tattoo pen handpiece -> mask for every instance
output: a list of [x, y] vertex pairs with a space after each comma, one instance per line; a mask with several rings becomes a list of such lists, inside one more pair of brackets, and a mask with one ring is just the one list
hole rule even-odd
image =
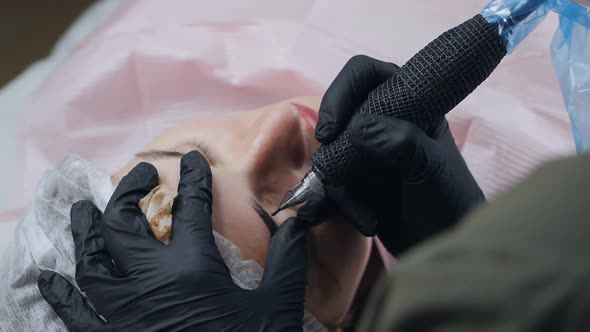
[[[510, 49], [514, 46], [510, 39], [517, 29], [507, 30], [506, 25], [528, 24], [527, 17], [534, 17], [535, 10], [546, 0], [521, 0], [504, 2], [500, 0], [493, 0], [484, 11], [485, 17], [480, 14], [458, 26], [444, 33], [411, 58], [399, 71], [370, 93], [367, 100], [362, 104], [355, 114], [373, 114], [394, 117], [412, 122], [425, 131], [466, 97], [490, 75]], [[347, 177], [362, 177], [362, 165], [360, 153], [349, 141], [347, 130], [344, 130], [338, 138], [328, 144], [322, 145], [311, 157], [312, 170], [306, 174], [304, 178], [288, 192], [273, 215], [282, 210], [305, 202], [317, 191], [321, 190], [324, 185], [344, 183]], [[494, 13], [505, 13], [508, 6], [515, 8], [509, 20]]]

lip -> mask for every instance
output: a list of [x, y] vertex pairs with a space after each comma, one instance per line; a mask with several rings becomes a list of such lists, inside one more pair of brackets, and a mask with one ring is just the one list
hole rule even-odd
[[309, 131], [315, 132], [315, 128], [319, 118], [319, 115], [317, 111], [313, 110], [313, 109], [303, 105], [295, 103], [291, 103], [297, 110], [307, 126]]

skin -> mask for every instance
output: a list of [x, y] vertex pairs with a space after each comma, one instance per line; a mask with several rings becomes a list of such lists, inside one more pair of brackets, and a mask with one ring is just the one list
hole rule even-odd
[[[254, 198], [266, 212], [273, 212], [283, 196], [311, 167], [308, 161], [311, 155], [320, 145], [314, 138], [315, 121], [300, 112], [301, 105], [317, 112], [320, 102], [319, 97], [299, 97], [251, 111], [198, 117], [164, 133], [142, 151], [159, 150], [175, 151], [183, 153], [202, 149], [186, 141], [200, 140], [207, 145], [206, 154], [211, 165], [213, 180], [213, 208], [212, 221], [214, 229], [239, 247], [246, 258], [255, 260], [263, 267], [271, 239], [270, 231], [251, 206]], [[348, 310], [368, 260], [370, 249], [370, 240], [357, 233], [349, 224], [340, 218], [336, 218], [311, 229], [308, 239], [309, 261], [308, 287], [305, 308], [330, 329], [336, 329]], [[180, 158], [174, 157], [158, 159], [136, 157], [113, 176], [113, 184], [117, 185], [122, 177], [141, 161], [151, 162], [158, 170], [161, 183], [175, 191], [179, 181]], [[288, 209], [272, 218], [277, 225], [296, 213], [295, 209]]]

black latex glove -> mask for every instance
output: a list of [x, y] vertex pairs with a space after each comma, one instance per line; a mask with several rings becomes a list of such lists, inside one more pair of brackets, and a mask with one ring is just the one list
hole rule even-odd
[[353, 116], [360, 105], [366, 100], [369, 93], [399, 70], [398, 66], [363, 56], [355, 56], [345, 66], [328, 89], [322, 101], [319, 112], [319, 121], [316, 128], [316, 138], [322, 143], [328, 143], [334, 139], [348, 126], [350, 141], [358, 147], [366, 162], [363, 177], [350, 176], [350, 182], [340, 187], [327, 186], [325, 196], [351, 219], [358, 230], [366, 236], [378, 235], [392, 254], [396, 255], [413, 245], [453, 225], [473, 207], [486, 199], [468, 168], [456, 145], [447, 121], [443, 118], [425, 132], [409, 122], [398, 119], [373, 115], [363, 115]]
[[90, 202], [78, 202], [72, 207], [71, 214], [76, 257], [76, 281], [91, 303], [107, 322], [100, 319], [79, 292], [61, 276], [49, 271], [43, 271], [37, 282], [42, 295], [71, 331], [279, 331], [302, 330], [307, 265], [306, 246], [306, 228], [294, 218], [286, 220], [274, 235], [266, 261], [264, 275], [260, 286], [254, 290], [245, 290], [234, 284], [214, 241], [211, 222], [212, 194], [211, 190], [212, 178], [210, 169], [204, 157], [199, 152], [191, 152], [181, 159], [181, 178], [173, 209], [172, 237], [168, 245], [164, 245], [154, 238], [137, 202], [159, 183], [157, 171], [151, 164], [141, 163], [122, 179], [101, 217], [100, 211]]

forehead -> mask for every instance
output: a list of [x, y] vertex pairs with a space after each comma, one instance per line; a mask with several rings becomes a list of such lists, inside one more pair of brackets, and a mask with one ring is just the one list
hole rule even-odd
[[214, 139], [221, 145], [227, 145], [234, 142], [238, 139], [243, 142], [249, 141], [257, 132], [256, 126], [262, 116], [268, 112], [272, 112], [277, 111], [293, 103], [297, 103], [318, 110], [320, 103], [320, 98], [316, 96], [301, 96], [255, 108], [238, 110], [234, 112], [212, 114], [201, 113], [199, 114], [195, 113], [195, 117], [165, 132], [154, 140], [146, 149], [157, 149], [166, 148], [185, 140], [189, 140], [193, 138]]
[[145, 149], [169, 149], [173, 148], [180, 152], [187, 152], [187, 147], [177, 146], [187, 141], [200, 140], [207, 144], [231, 149], [238, 140], [242, 142], [246, 141], [256, 133], [254, 126], [261, 111], [247, 111], [245, 112], [239, 112], [209, 115], [199, 115], [177, 126], [166, 131], [152, 141]]

